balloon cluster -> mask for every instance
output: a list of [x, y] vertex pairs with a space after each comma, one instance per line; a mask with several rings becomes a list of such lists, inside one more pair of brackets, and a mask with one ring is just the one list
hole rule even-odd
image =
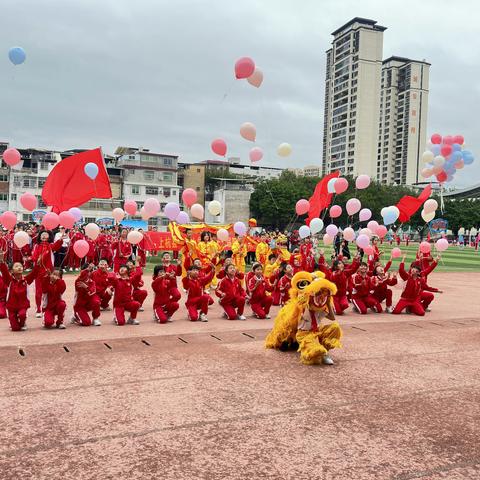
[[474, 155], [469, 151], [464, 149], [464, 138], [461, 134], [453, 136], [449, 135], [443, 137], [437, 133], [432, 135], [426, 151], [421, 155], [425, 165], [421, 172], [422, 177], [426, 179], [435, 176], [439, 183], [450, 182], [452, 181], [457, 170], [464, 168], [465, 165], [471, 165], [474, 161]]

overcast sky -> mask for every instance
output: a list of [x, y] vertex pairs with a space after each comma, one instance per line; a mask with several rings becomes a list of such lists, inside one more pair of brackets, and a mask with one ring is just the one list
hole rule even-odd
[[[240, 156], [245, 163], [252, 144], [240, 138], [238, 131], [242, 122], [251, 121], [257, 126], [257, 145], [265, 149], [264, 165], [287, 167], [320, 163], [322, 147], [325, 53], [331, 42], [331, 32], [355, 16], [370, 18], [389, 28], [384, 33], [384, 58], [395, 55], [428, 60], [432, 65], [430, 73], [429, 133], [463, 134], [469, 147], [478, 158], [455, 177], [459, 186], [480, 182], [480, 137], [479, 133], [480, 67], [478, 45], [480, 34], [480, 5], [474, 0], [415, 0], [390, 1], [382, 0], [203, 0], [1, 0], [0, 87], [1, 102], [0, 139], [20, 147], [32, 146], [61, 149], [103, 146], [106, 153], [113, 153], [117, 145], [142, 146], [157, 152], [177, 153], [184, 161], [199, 161], [214, 157], [210, 150], [210, 141], [217, 137], [226, 138], [229, 156]], [[233, 65], [240, 56], [251, 56], [264, 73], [265, 81], [259, 90], [245, 82], [234, 80]], [[10, 64], [7, 55], [9, 47], [20, 45], [28, 52], [26, 64], [15, 67]], [[276, 147], [281, 141], [293, 145], [293, 154], [285, 160], [276, 156]]]

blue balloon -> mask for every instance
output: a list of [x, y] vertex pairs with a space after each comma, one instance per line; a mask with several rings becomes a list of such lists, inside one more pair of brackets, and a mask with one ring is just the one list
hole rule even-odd
[[464, 156], [463, 160], [465, 165], [469, 165], [473, 163], [474, 161], [474, 157], [471, 153], [470, 155]]
[[84, 171], [87, 176], [93, 180], [97, 177], [99, 171], [98, 166], [94, 163], [90, 162], [86, 164], [84, 168]]
[[462, 146], [460, 144], [454, 143], [452, 146], [452, 148], [454, 152], [459, 151], [463, 150], [462, 149]]
[[432, 145], [431, 150], [434, 154], [436, 156], [440, 155], [441, 151], [441, 146], [437, 144], [433, 144], [435, 145]]
[[11, 62], [15, 65], [19, 65], [25, 62], [26, 58], [26, 54], [23, 48], [19, 47], [14, 47], [9, 50], [8, 55]]
[[383, 217], [384, 225], [387, 225], [392, 224], [396, 221], [397, 217], [396, 213], [391, 211], [387, 211]]
[[462, 159], [463, 157], [463, 153], [460, 151], [454, 151], [451, 155], [449, 160], [455, 163]]

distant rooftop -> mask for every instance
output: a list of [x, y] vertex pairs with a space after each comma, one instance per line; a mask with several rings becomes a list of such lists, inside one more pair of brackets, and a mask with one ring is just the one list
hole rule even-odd
[[396, 56], [392, 56], [382, 61], [383, 64], [387, 63], [391, 61], [397, 61], [405, 63], [413, 63], [411, 62], [419, 63], [423, 63], [427, 65], [432, 65], [424, 60], [415, 60], [404, 57]]
[[178, 155], [165, 153], [156, 153], [152, 152], [148, 149], [141, 147], [134, 147], [118, 146], [115, 152], [115, 155], [119, 155], [119, 156], [138, 153], [144, 153], [149, 155], [165, 157], [166, 156], [176, 158], [178, 158]]
[[370, 27], [375, 30], [382, 31], [384, 31], [388, 28], [378, 25], [377, 26], [377, 21], [360, 17], [356, 17], [351, 20], [333, 32], [332, 31], [332, 35], [335, 35], [341, 32], [351, 26], [355, 23], [359, 23]]

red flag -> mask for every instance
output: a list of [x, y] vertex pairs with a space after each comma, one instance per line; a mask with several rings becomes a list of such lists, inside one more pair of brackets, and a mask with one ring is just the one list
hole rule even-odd
[[[42, 197], [45, 204], [52, 207], [53, 212], [59, 213], [73, 207], [78, 207], [93, 198], [112, 198], [112, 193], [109, 178], [105, 166], [101, 149], [98, 148], [93, 150], [83, 152], [66, 158], [57, 163], [47, 178], [42, 191]], [[85, 165], [90, 162], [95, 163], [98, 167], [99, 172], [95, 180], [90, 179], [84, 172]]]
[[402, 223], [408, 222], [411, 217], [418, 211], [425, 201], [431, 196], [432, 187], [430, 183], [420, 194], [418, 197], [406, 196], [402, 197], [396, 206], [400, 210], [399, 221]]
[[313, 194], [309, 199], [310, 207], [308, 214], [307, 226], [313, 218], [319, 217], [321, 212], [331, 204], [333, 194], [328, 192], [327, 188], [329, 180], [336, 178], [340, 176], [340, 172], [338, 171], [330, 174], [324, 177], [316, 186], [315, 190]]

